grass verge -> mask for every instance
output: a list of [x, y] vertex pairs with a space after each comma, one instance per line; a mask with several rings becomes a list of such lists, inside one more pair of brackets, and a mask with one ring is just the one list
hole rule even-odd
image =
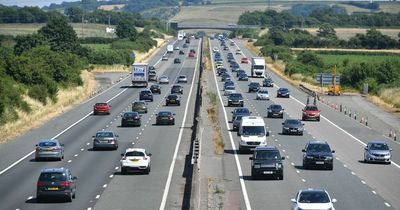
[[214, 143], [214, 153], [220, 155], [224, 154], [224, 150], [225, 144], [222, 137], [221, 130], [218, 119], [218, 114], [217, 97], [216, 93], [212, 92], [207, 92], [207, 94], [209, 102], [209, 106], [207, 109], [208, 117], [211, 122], [213, 128], [213, 132], [212, 139]]
[[203, 56], [202, 61], [204, 65], [204, 67], [207, 71], [211, 71], [212, 69], [211, 58], [209, 46], [209, 39], [203, 39]]

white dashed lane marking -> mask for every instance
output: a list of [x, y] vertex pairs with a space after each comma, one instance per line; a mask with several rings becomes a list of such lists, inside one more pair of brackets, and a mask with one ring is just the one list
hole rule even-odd
[[100, 195], [96, 195], [96, 197], [94, 198], [99, 199], [100, 197]]

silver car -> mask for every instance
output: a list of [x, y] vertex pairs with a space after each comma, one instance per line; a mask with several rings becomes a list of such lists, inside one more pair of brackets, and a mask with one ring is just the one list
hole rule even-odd
[[163, 76], [159, 77], [159, 84], [169, 84], [169, 80], [168, 76]]
[[187, 83], [187, 76], [185, 75], [180, 75], [178, 78], [177, 82], [180, 83]]
[[375, 140], [377, 141], [370, 141], [365, 148], [364, 155], [364, 162], [377, 162], [390, 164], [391, 162], [391, 150], [385, 141], [379, 140]]
[[56, 159], [61, 161], [64, 157], [64, 144], [59, 144], [61, 143], [57, 140], [56, 139], [52, 140], [41, 140], [37, 145], [36, 143], [35, 156], [35, 160], [46, 159]]
[[117, 150], [118, 148], [118, 144], [117, 137], [119, 136], [112, 131], [98, 131], [94, 137], [93, 135], [93, 150], [102, 149], [112, 149]]

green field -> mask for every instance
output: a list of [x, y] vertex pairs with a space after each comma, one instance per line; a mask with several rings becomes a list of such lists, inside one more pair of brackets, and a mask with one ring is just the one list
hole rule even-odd
[[324, 63], [329, 64], [327, 65], [336, 64], [341, 64], [344, 60], [348, 59], [350, 63], [355, 62], [379, 63], [387, 60], [400, 62], [400, 56], [396, 55], [357, 55], [347, 54], [343, 55], [323, 54], [318, 54], [322, 59]]
[[111, 49], [111, 45], [109, 44], [81, 44], [82, 46], [90, 48], [95, 50], [110, 49]]

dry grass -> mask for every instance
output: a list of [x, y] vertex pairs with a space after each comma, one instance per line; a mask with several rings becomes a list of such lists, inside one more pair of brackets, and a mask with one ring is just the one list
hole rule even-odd
[[89, 97], [96, 87], [96, 83], [95, 78], [93, 73], [87, 71], [83, 71], [81, 75], [84, 85], [77, 87], [61, 90], [59, 91], [58, 96], [58, 103], [50, 103], [44, 107], [41, 103], [26, 96], [25, 95], [25, 99], [31, 106], [33, 111], [28, 114], [24, 112], [18, 112], [19, 116], [19, 119], [13, 122], [5, 124], [6, 125], [0, 127], [0, 133], [2, 133], [0, 139], [0, 143], [3, 143], [27, 131], [38, 127], [52, 118], [61, 114], [69, 110], [74, 105], [79, 103]]
[[202, 62], [203, 62], [205, 67], [207, 71], [212, 71], [212, 65], [210, 52], [209, 45], [209, 39], [203, 39], [203, 55]]
[[389, 88], [380, 92], [379, 95], [380, 99], [381, 99], [385, 102], [392, 105], [393, 108], [400, 108], [400, 88]]
[[207, 94], [209, 102], [209, 106], [207, 109], [208, 117], [211, 122], [213, 129], [212, 139], [214, 143], [214, 153], [218, 155], [223, 155], [224, 151], [225, 144], [222, 137], [221, 128], [219, 124], [218, 118], [218, 114], [217, 97], [216, 93], [212, 92], [207, 92]]

